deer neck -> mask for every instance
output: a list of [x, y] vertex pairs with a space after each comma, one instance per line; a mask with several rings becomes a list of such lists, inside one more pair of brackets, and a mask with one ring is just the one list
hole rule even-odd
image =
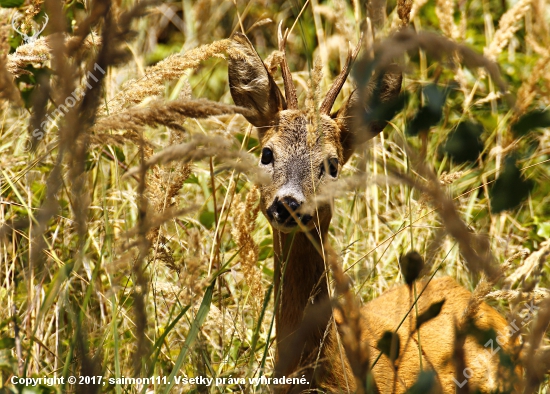
[[318, 357], [318, 350], [332, 314], [329, 301], [329, 295], [327, 285], [325, 264], [321, 249], [328, 232], [330, 218], [321, 227], [319, 232], [313, 231], [308, 234], [301, 232], [296, 232], [292, 234], [284, 234], [274, 229], [275, 279], [275, 298], [278, 303], [276, 311], [278, 374], [287, 376], [296, 370], [301, 365], [312, 362], [311, 357]]

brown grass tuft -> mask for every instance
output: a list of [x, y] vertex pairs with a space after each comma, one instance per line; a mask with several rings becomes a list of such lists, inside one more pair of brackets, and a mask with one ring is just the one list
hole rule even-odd
[[261, 275], [259, 270], [256, 266], [258, 259], [259, 251], [259, 247], [254, 241], [252, 234], [253, 234], [260, 207], [259, 206], [259, 190], [257, 186], [253, 186], [247, 194], [245, 201], [238, 202], [235, 208], [236, 212], [235, 220], [232, 234], [239, 249], [239, 254], [241, 258], [241, 264], [246, 281], [250, 289], [253, 305], [258, 313], [263, 303], [263, 295], [261, 283]]

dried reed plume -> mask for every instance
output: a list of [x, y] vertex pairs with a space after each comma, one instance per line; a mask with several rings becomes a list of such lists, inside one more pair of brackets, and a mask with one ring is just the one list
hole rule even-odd
[[539, 304], [543, 300], [550, 298], [550, 290], [541, 288], [537, 288], [530, 292], [524, 292], [520, 290], [497, 290], [489, 292], [485, 296], [486, 299], [502, 300], [506, 300], [509, 302], [516, 302], [524, 300], [533, 300], [535, 304]]
[[401, 22], [400, 28], [403, 28], [408, 26], [410, 22], [411, 12], [411, 10], [413, 6], [413, 0], [398, 0], [397, 5], [397, 13], [399, 18]]
[[[7, 70], [15, 77], [19, 77], [23, 75], [29, 75], [32, 73], [25, 69], [28, 65], [32, 65], [37, 68], [42, 68], [50, 65], [52, 54], [52, 44], [54, 36], [39, 37], [35, 42], [18, 46], [14, 53], [7, 55]], [[90, 33], [83, 37], [69, 36], [63, 35], [64, 42], [68, 52], [73, 56], [76, 50], [74, 47], [78, 47], [78, 51], [87, 52], [92, 48], [101, 46], [101, 37], [94, 33]]]
[[215, 102], [203, 99], [193, 100], [183, 99], [169, 102], [157, 101], [147, 104], [147, 107], [133, 108], [99, 119], [93, 128], [93, 133], [100, 133], [109, 130], [138, 130], [144, 126], [152, 126], [163, 125], [179, 131], [185, 131], [183, 124], [186, 118], [193, 118], [197, 119], [226, 114], [248, 114], [249, 110], [241, 107]]
[[504, 283], [506, 288], [509, 289], [513, 287], [516, 283], [522, 283], [522, 288], [526, 291], [531, 291], [538, 282], [542, 270], [550, 255], [550, 240], [546, 240], [540, 244], [540, 246], [538, 250], [531, 253], [515, 271], [505, 279]]
[[314, 66], [311, 72], [311, 76], [308, 82], [308, 88], [305, 106], [308, 111], [308, 116], [311, 122], [311, 126], [308, 131], [308, 143], [312, 146], [315, 142], [320, 131], [318, 130], [319, 102], [321, 95], [321, 82], [323, 77], [321, 57], [317, 56], [314, 61]]
[[51, 58], [51, 45], [47, 37], [41, 37], [33, 43], [19, 46], [14, 53], [8, 55], [7, 69], [15, 78], [25, 74], [32, 74], [24, 68], [30, 64], [36, 67], [43, 67], [47, 65]]
[[542, 57], [538, 59], [530, 73], [528, 79], [520, 87], [517, 93], [517, 102], [516, 113], [514, 114], [514, 118], [511, 123], [519, 118], [522, 114], [526, 112], [533, 102], [537, 94], [537, 85], [541, 80], [545, 79], [550, 87], [550, 78], [549, 74], [550, 66], [550, 51], [547, 51]]
[[491, 42], [485, 51], [485, 55], [491, 60], [495, 61], [497, 57], [512, 37], [520, 27], [519, 23], [531, 6], [532, 0], [520, 0], [502, 16], [499, 22], [499, 27], [494, 36]]
[[250, 289], [254, 307], [258, 312], [263, 303], [263, 299], [261, 281], [261, 275], [259, 269], [255, 266], [258, 260], [259, 248], [252, 237], [260, 207], [258, 203], [259, 199], [259, 191], [257, 186], [253, 186], [247, 194], [245, 201], [237, 203], [235, 210], [236, 212], [234, 226], [232, 230], [232, 234], [239, 249], [239, 254], [241, 258], [241, 264], [245, 277], [247, 283]]
[[197, 68], [203, 61], [212, 57], [225, 58], [224, 53], [228, 52], [232, 56], [239, 57], [241, 56], [236, 50], [232, 49], [232, 41], [229, 39], [223, 39], [188, 51], [183, 54], [175, 54], [153, 66], [146, 69], [145, 74], [142, 78], [136, 81], [130, 81], [127, 83], [128, 87], [121, 92], [113, 99], [108, 103], [109, 112], [116, 112], [129, 105], [136, 105], [148, 97], [157, 97], [164, 95], [165, 83], [180, 78], [184, 71]]
[[444, 34], [451, 39], [455, 41], [459, 41], [461, 37], [459, 29], [455, 24], [453, 19], [453, 15], [455, 7], [455, 3], [454, 0], [436, 0], [436, 6], [435, 11], [440, 23], [440, 27]]
[[13, 78], [6, 67], [6, 60], [4, 56], [0, 56], [0, 100], [7, 100], [18, 106], [22, 106], [23, 104], [20, 93], [13, 81]]

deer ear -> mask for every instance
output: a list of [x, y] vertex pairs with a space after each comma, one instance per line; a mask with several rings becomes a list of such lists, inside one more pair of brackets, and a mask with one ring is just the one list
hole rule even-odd
[[246, 117], [249, 122], [257, 127], [264, 127], [272, 125], [275, 118], [278, 112], [286, 108], [286, 104], [282, 94], [267, 69], [262, 60], [246, 36], [240, 33], [236, 33], [232, 36], [233, 50], [230, 54], [228, 73], [231, 94], [236, 105], [244, 107], [251, 110], [251, 114]]
[[369, 140], [381, 132], [394, 114], [392, 103], [397, 99], [401, 90], [402, 78], [401, 72], [397, 65], [391, 65], [381, 73], [372, 77], [365, 88], [365, 92], [361, 95], [357, 89], [353, 91], [345, 104], [336, 113], [332, 115], [340, 128], [340, 138], [343, 149], [344, 162], [348, 161], [357, 146]]

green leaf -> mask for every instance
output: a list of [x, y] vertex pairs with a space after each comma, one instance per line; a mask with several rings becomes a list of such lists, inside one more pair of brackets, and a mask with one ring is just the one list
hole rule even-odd
[[15, 347], [15, 339], [10, 337], [6, 337], [8, 338], [0, 338], [0, 349], [10, 349]]
[[[188, 310], [191, 307], [188, 305], [183, 307], [179, 314], [173, 319], [163, 331], [163, 332], [155, 342], [153, 349], [155, 349], [150, 363], [149, 364], [148, 371], [153, 371], [158, 359], [160, 352], [161, 352], [163, 343], [166, 337]], [[147, 385], [144, 385], [142, 393], [146, 393]]]
[[214, 212], [205, 209], [200, 213], [199, 218], [199, 222], [208, 229], [211, 229], [215, 221], [215, 217]]
[[399, 358], [400, 343], [399, 335], [391, 331], [385, 331], [383, 335], [377, 343], [377, 348], [390, 359], [394, 363]]
[[424, 265], [423, 259], [419, 253], [415, 251], [411, 251], [399, 258], [399, 265], [402, 273], [405, 279], [406, 284], [410, 286], [418, 277]]
[[195, 341], [199, 331], [204, 322], [209, 311], [212, 299], [212, 295], [215, 283], [215, 279], [207, 289], [204, 296], [194, 321], [191, 323], [191, 327], [181, 350], [175, 363], [171, 373], [168, 379], [168, 383], [165, 388], [164, 394], [168, 394], [175, 383], [174, 377], [179, 374], [182, 365], [191, 346]]
[[379, 97], [372, 97], [370, 105], [368, 110], [364, 111], [363, 116], [363, 120], [364, 124], [379, 124], [383, 125], [392, 120], [394, 116], [404, 108], [408, 98], [406, 94], [401, 94], [396, 98], [384, 103], [381, 102]]
[[426, 98], [426, 105], [420, 108], [414, 117], [409, 123], [406, 130], [407, 134], [415, 136], [422, 132], [425, 132], [440, 122], [442, 118], [443, 110], [449, 90], [448, 87], [441, 89], [435, 84], [429, 84], [423, 88], [423, 93]]
[[537, 235], [541, 237], [546, 239], [550, 239], [550, 221], [540, 221], [535, 218], [535, 223], [537, 227]]
[[533, 182], [530, 180], [525, 180], [516, 164], [516, 159], [514, 155], [510, 155], [505, 160], [505, 165], [503, 171], [495, 182], [490, 191], [491, 203], [491, 208], [494, 213], [498, 213], [507, 210], [512, 209], [519, 205], [529, 194], [533, 186]]
[[513, 124], [511, 129], [513, 133], [517, 136], [522, 136], [526, 134], [531, 130], [537, 128], [545, 128], [550, 127], [550, 111], [535, 110], [527, 113], [518, 119], [518, 121], [514, 124]]
[[23, 5], [24, 4], [24, 0], [0, 0], [0, 7], [5, 8], [17, 8]]
[[421, 326], [423, 324], [438, 316], [441, 310], [441, 309], [445, 302], [445, 298], [442, 301], [434, 303], [424, 312], [418, 316], [416, 324], [416, 328], [419, 329]]
[[481, 154], [484, 148], [483, 142], [480, 139], [483, 129], [481, 125], [470, 121], [464, 121], [459, 124], [456, 130], [449, 135], [447, 140], [443, 147], [443, 152], [448, 154], [455, 162], [462, 163], [470, 161], [471, 162], [475, 162]]
[[429, 393], [434, 388], [435, 380], [435, 372], [431, 370], [427, 370], [425, 371], [421, 371], [416, 381], [406, 392], [408, 394], [422, 394]]

